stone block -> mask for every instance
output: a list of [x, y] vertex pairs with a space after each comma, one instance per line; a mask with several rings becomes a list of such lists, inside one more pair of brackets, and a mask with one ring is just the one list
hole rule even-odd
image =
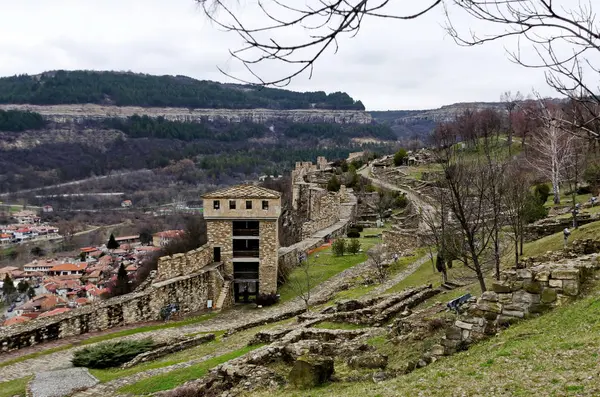
[[517, 311], [503, 310], [502, 314], [503, 315], [498, 317], [506, 317], [523, 318], [525, 315], [525, 313], [521, 311]]
[[517, 269], [516, 271], [516, 275], [519, 280], [528, 281], [532, 280], [533, 279], [533, 275], [531, 271], [528, 269]]
[[540, 282], [533, 281], [523, 282], [523, 289], [528, 292], [534, 294], [540, 294], [542, 291], [542, 286]]
[[471, 331], [466, 329], [463, 329], [461, 339], [464, 341], [469, 340], [471, 335]]
[[508, 293], [512, 292], [512, 289], [510, 283], [498, 283], [494, 282], [493, 284], [492, 282], [492, 288], [493, 292], [500, 293]]
[[513, 299], [513, 294], [511, 293], [505, 293], [501, 294], [498, 294], [499, 299], [499, 303], [503, 304], [507, 304], [512, 303]]
[[580, 276], [580, 272], [579, 269], [572, 268], [572, 269], [568, 268], [570, 269], [555, 269], [553, 270], [551, 275], [552, 279], [571, 280], [578, 280]]
[[502, 305], [496, 302], [493, 302], [481, 301], [481, 299], [477, 306], [480, 310], [487, 312], [500, 313], [502, 309]]
[[289, 374], [289, 381], [298, 388], [303, 389], [309, 389], [323, 384], [329, 380], [334, 371], [334, 362], [332, 358], [328, 357], [315, 356], [311, 355], [307, 355], [298, 358], [295, 362], [292, 369]]
[[473, 328], [473, 324], [471, 324], [458, 320], [457, 320], [454, 325], [459, 328], [463, 330], [470, 330]]
[[431, 354], [434, 356], [442, 356], [445, 354], [445, 350], [443, 346], [438, 344], [434, 345], [433, 345], [431, 349]]
[[563, 283], [563, 287], [562, 289], [564, 294], [568, 296], [575, 296], [579, 295], [580, 289], [579, 281], [577, 280], [564, 280]]
[[539, 303], [540, 301], [540, 295], [538, 294], [532, 294], [526, 291], [522, 290], [518, 291], [513, 294], [513, 302], [518, 304], [521, 303]]
[[492, 302], [498, 302], [498, 295], [496, 292], [492, 291], [486, 291], [482, 294], [481, 299], [482, 300], [484, 300]]
[[546, 282], [549, 280], [550, 276], [550, 271], [548, 270], [542, 270], [544, 271], [540, 271], [535, 274], [534, 279], [536, 281]]
[[459, 340], [461, 339], [462, 331], [461, 329], [455, 326], [450, 326], [446, 331], [446, 338], [452, 340]]
[[541, 303], [551, 303], [556, 301], [557, 297], [557, 293], [555, 289], [550, 288], [546, 288], [542, 291], [541, 296]]
[[442, 339], [441, 344], [446, 348], [451, 349], [455, 349], [459, 346], [461, 345], [461, 339]]
[[482, 326], [485, 324], [485, 320], [483, 318], [479, 317], [471, 317], [473, 318], [469, 318], [462, 320], [467, 323], [472, 324], [475, 326]]
[[563, 281], [562, 280], [550, 279], [549, 282], [549, 287], [551, 288], [555, 288], [562, 289], [563, 285]]

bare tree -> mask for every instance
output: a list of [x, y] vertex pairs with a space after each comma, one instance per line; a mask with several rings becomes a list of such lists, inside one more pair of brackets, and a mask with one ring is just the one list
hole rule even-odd
[[[242, 63], [254, 80], [261, 84], [284, 85], [305, 71], [312, 75], [314, 63], [330, 48], [336, 49], [342, 36], [352, 37], [358, 34], [364, 18], [394, 19], [399, 21], [415, 19], [437, 8], [444, 7], [446, 16], [446, 30], [459, 45], [473, 46], [506, 39], [518, 38], [517, 48], [508, 51], [509, 59], [528, 68], [539, 68], [545, 70], [547, 83], [561, 93], [593, 109], [594, 119], [599, 117], [594, 107], [600, 104], [600, 97], [596, 89], [595, 76], [600, 69], [590, 60], [600, 52], [600, 33], [596, 25], [595, 14], [590, 1], [578, 0], [431, 0], [427, 2], [406, 2], [402, 6], [406, 14], [393, 13], [391, 9], [398, 3], [387, 0], [311, 0], [290, 6], [279, 0], [263, 0], [258, 2], [258, 11], [264, 18], [234, 10], [229, 0], [196, 0], [215, 24], [228, 31], [237, 33], [245, 44], [229, 53]], [[257, 65], [272, 61], [290, 65], [292, 69], [283, 68], [283, 76], [267, 80], [260, 77], [256, 69]], [[454, 11], [461, 11], [471, 17], [473, 22], [484, 22], [485, 33], [474, 32], [472, 24], [454, 25], [450, 16]], [[520, 51], [523, 46], [532, 46], [534, 56], [530, 59], [523, 55], [531, 51]], [[299, 27], [306, 35], [300, 38], [290, 32], [297, 32]], [[586, 124], [580, 124], [575, 132], [586, 131]], [[599, 132], [589, 131], [596, 139], [600, 138]], [[574, 120], [563, 120], [570, 124]]]
[[385, 252], [383, 248], [379, 245], [374, 247], [367, 252], [368, 257], [375, 276], [381, 285], [383, 284], [387, 278], [389, 274], [389, 264], [385, 260]]
[[500, 98], [501, 102], [503, 102], [505, 108], [507, 112], [508, 128], [508, 140], [509, 154], [511, 154], [512, 145], [513, 141], [514, 130], [513, 125], [513, 113], [518, 103], [522, 101], [524, 96], [519, 92], [513, 95], [510, 90], [502, 94]]
[[298, 266], [299, 272], [298, 277], [290, 277], [287, 282], [291, 288], [304, 303], [306, 311], [310, 311], [311, 290], [314, 286], [313, 277], [310, 272], [312, 265], [310, 258], [306, 257], [301, 260]]
[[519, 255], [523, 253], [523, 243], [525, 219], [525, 214], [528, 198], [530, 194], [529, 189], [531, 183], [530, 176], [520, 163], [513, 163], [505, 172], [503, 181], [505, 193], [502, 198], [503, 210], [506, 221], [512, 233], [512, 237], [514, 244], [515, 258], [515, 267], [519, 262]]
[[490, 228], [490, 235], [493, 248], [493, 256], [495, 271], [495, 276], [498, 281], [500, 279], [501, 243], [501, 236], [500, 232], [503, 224], [502, 199], [505, 193], [505, 186], [502, 182], [503, 176], [506, 169], [507, 163], [501, 156], [500, 146], [498, 141], [492, 143], [489, 138], [485, 137], [482, 141], [482, 145], [487, 169], [488, 187], [485, 191], [485, 198], [492, 213], [486, 217], [491, 218], [489, 222], [485, 222], [485, 225]]
[[468, 159], [463, 156], [461, 151], [454, 147], [450, 147], [441, 151], [439, 161], [443, 169], [443, 178], [440, 185], [448, 192], [446, 196], [449, 212], [453, 221], [447, 225], [450, 230], [444, 232], [453, 236], [444, 242], [444, 251], [461, 262], [475, 273], [480, 285], [482, 292], [486, 290], [483, 255], [488, 249], [493, 229], [487, 226], [488, 198], [490, 186], [488, 168], [480, 162], [480, 158]]
[[560, 186], [563, 181], [565, 172], [565, 167], [573, 153], [573, 145], [574, 135], [561, 128], [559, 118], [563, 116], [560, 110], [544, 107], [542, 119], [542, 128], [537, 131], [531, 138], [531, 147], [533, 152], [530, 158], [530, 164], [551, 181], [553, 191], [554, 201], [555, 205], [560, 203]]

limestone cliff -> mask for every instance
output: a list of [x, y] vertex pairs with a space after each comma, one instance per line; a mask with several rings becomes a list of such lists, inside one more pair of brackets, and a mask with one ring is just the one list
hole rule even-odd
[[57, 123], [74, 122], [78, 123], [87, 120], [99, 120], [107, 118], [125, 118], [135, 115], [146, 115], [150, 117], [162, 117], [171, 121], [194, 122], [206, 121], [215, 122], [243, 122], [264, 123], [275, 120], [279, 120], [297, 123], [326, 123], [349, 124], [369, 124], [373, 121], [371, 115], [363, 111], [353, 110], [296, 109], [292, 110], [250, 109], [193, 109], [168, 107], [162, 108], [126, 106], [122, 107], [91, 104], [75, 105], [52, 105], [2, 104], [0, 110], [26, 110], [39, 113], [49, 120]]

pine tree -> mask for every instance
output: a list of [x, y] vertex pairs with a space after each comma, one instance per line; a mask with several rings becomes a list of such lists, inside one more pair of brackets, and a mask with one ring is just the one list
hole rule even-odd
[[109, 240], [106, 246], [107, 248], [112, 250], [115, 249], [119, 248], [119, 246], [120, 246], [118, 242], [116, 242], [114, 235], [111, 233]]
[[130, 292], [129, 278], [127, 274], [124, 264], [121, 264], [118, 271], [114, 294], [116, 296], [126, 294]]
[[30, 286], [27, 291], [27, 297], [28, 295], [29, 299], [32, 299], [36, 294], [36, 293], [33, 287]]
[[3, 286], [3, 293], [7, 300], [7, 302], [9, 301], [11, 297], [16, 291], [16, 289], [12, 280], [8, 274], [5, 275]]

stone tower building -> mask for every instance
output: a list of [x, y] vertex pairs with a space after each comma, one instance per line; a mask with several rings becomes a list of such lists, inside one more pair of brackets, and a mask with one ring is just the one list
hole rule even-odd
[[214, 261], [225, 263], [225, 272], [233, 281], [233, 290], [236, 301], [243, 297], [260, 293], [275, 293], [277, 289], [278, 261], [279, 242], [278, 237], [278, 220], [281, 214], [281, 196], [279, 192], [253, 185], [239, 185], [215, 191], [204, 195], [204, 217], [207, 223], [208, 244], [212, 247]]

